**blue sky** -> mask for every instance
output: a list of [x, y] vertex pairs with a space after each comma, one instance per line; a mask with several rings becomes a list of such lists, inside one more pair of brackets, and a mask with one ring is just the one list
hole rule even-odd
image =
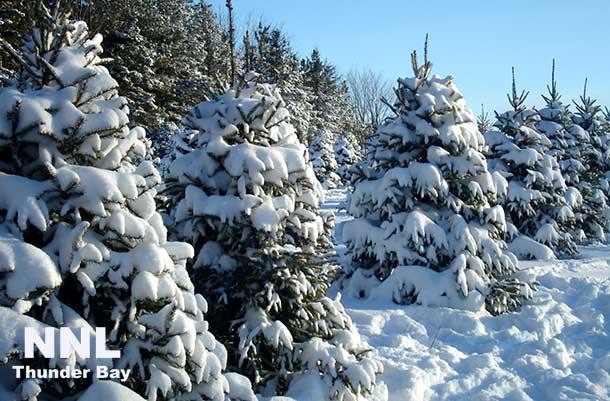
[[[505, 95], [510, 88], [510, 68], [515, 65], [518, 87], [530, 91], [529, 104], [539, 105], [542, 101], [540, 96], [549, 80], [552, 58], [556, 59], [558, 85], [565, 101], [580, 96], [585, 76], [589, 78], [589, 93], [605, 105], [610, 105], [610, 0], [506, 0], [433, 0], [425, 4], [411, 0], [302, 0], [298, 1], [264, 0], [233, 0], [238, 24], [243, 26], [262, 17], [265, 21], [278, 24], [289, 36], [295, 49], [302, 57], [316, 47], [344, 73], [355, 67], [368, 67], [381, 73], [393, 82], [397, 77], [411, 74], [409, 55], [413, 49], [421, 50], [425, 33], [430, 35], [430, 57], [434, 65], [433, 73], [441, 75], [451, 74], [472, 108], [478, 113], [482, 102], [489, 111], [508, 107]], [[225, 12], [223, 0], [213, 0], [216, 9]]]

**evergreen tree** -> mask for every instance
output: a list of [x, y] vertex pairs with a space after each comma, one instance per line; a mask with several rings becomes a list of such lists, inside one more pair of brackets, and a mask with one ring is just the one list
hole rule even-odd
[[576, 112], [573, 117], [573, 122], [589, 132], [594, 134], [603, 124], [600, 115], [602, 108], [597, 104], [597, 100], [590, 97], [587, 93], [587, 88], [588, 80], [585, 79], [583, 90], [583, 94], [579, 97], [579, 102], [573, 101], [577, 111]]
[[290, 393], [291, 387], [313, 380], [328, 391], [320, 399], [346, 400], [351, 399], [367, 399], [368, 394], [382, 390], [384, 386], [375, 382], [382, 366], [368, 354], [339, 300], [328, 299], [325, 295], [335, 270], [325, 254], [331, 244], [332, 216], [320, 212], [323, 192], [306, 157], [306, 148], [299, 142], [278, 89], [267, 83], [257, 83], [258, 74], [248, 73], [243, 82], [212, 100], [193, 107], [182, 122], [188, 129], [179, 139], [179, 150], [192, 149], [173, 162], [169, 169], [166, 193], [176, 236], [193, 244], [197, 255], [190, 271], [196, 286], [210, 299], [218, 302], [211, 305], [211, 328], [229, 347], [229, 360], [250, 376], [266, 395]]
[[314, 115], [312, 119], [312, 132], [327, 131], [335, 133], [354, 130], [357, 120], [350, 104], [347, 84], [337, 73], [335, 67], [331, 64], [323, 60], [318, 49], [314, 49], [309, 57], [301, 62], [301, 66], [304, 76], [305, 85], [311, 90], [313, 100], [312, 102]]
[[576, 246], [570, 233], [573, 229], [575, 216], [564, 196], [567, 189], [556, 158], [549, 153], [552, 144], [547, 137], [538, 130], [540, 116], [535, 110], [529, 109], [524, 104], [528, 93], [521, 92], [520, 96], [517, 92], [513, 69], [512, 93], [508, 97], [512, 109], [501, 114], [496, 113], [497, 121], [494, 126], [500, 131], [488, 133], [489, 157], [494, 170], [500, 172], [508, 181], [508, 191], [501, 198], [504, 209], [514, 229], [510, 236], [519, 233], [526, 237], [519, 237], [511, 244], [511, 250], [523, 257], [531, 257], [535, 258], [552, 257], [552, 253], [538, 246], [534, 247], [536, 241], [547, 246], [560, 256], [570, 256], [577, 253]]
[[[107, 25], [105, 46], [106, 54], [114, 60], [109, 69], [119, 83], [130, 103], [133, 121], [149, 130], [156, 130], [169, 118], [177, 119], [180, 111], [174, 102], [174, 94], [176, 75], [183, 71], [185, 58], [180, 52], [187, 36], [186, 25], [189, 15], [186, 0], [136, 0], [128, 2], [114, 0], [99, 6], [108, 9], [99, 13], [106, 17]], [[205, 60], [205, 54], [198, 54], [198, 60]]]
[[[228, 82], [227, 71], [228, 71], [227, 56], [229, 52], [227, 41], [227, 33], [222, 25], [219, 21], [218, 15], [214, 12], [213, 8], [204, 1], [197, 1], [193, 7], [194, 11], [192, 30], [199, 32], [202, 38], [206, 54], [203, 73], [212, 80], [216, 82]], [[212, 85], [214, 90], [210, 91], [209, 95], [215, 94], [219, 88]]]
[[[185, 60], [183, 69], [179, 74], [175, 74], [173, 94], [167, 99], [172, 99], [177, 114], [168, 115], [161, 115], [163, 120], [157, 128], [152, 130], [149, 136], [152, 142], [153, 154], [159, 161], [167, 158], [172, 148], [172, 139], [176, 132], [180, 130], [178, 116], [186, 112], [187, 106], [212, 97], [214, 93], [224, 89], [223, 83], [228, 81], [228, 65], [227, 56], [230, 52], [226, 40], [227, 34], [217, 21], [218, 18], [211, 6], [202, 1], [192, 4], [188, 3], [188, 19], [185, 24], [184, 33], [180, 38], [185, 43], [180, 50], [181, 55]], [[167, 76], [169, 72], [162, 72], [163, 76]], [[154, 71], [156, 77], [160, 72]]]
[[597, 186], [601, 187], [607, 194], [609, 187], [607, 182], [604, 178], [604, 173], [610, 169], [610, 130], [608, 125], [601, 114], [601, 109], [596, 100], [590, 97], [587, 93], [587, 80], [585, 79], [583, 94], [579, 97], [579, 102], [573, 101], [576, 107], [576, 111], [572, 118], [574, 123], [588, 132], [590, 140], [590, 145], [587, 156], [588, 168], [594, 177], [602, 177], [601, 181], [597, 181]]
[[247, 71], [257, 71], [270, 83], [275, 84], [282, 89], [282, 95], [291, 116], [291, 122], [295, 127], [300, 141], [304, 142], [309, 138], [313, 108], [311, 103], [312, 95], [304, 83], [304, 78], [300, 68], [298, 59], [286, 35], [279, 28], [260, 22], [254, 32], [254, 39], [250, 41], [249, 32], [244, 38], [244, 64]]
[[350, 132], [344, 132], [341, 136], [335, 143], [334, 147], [335, 159], [338, 166], [337, 173], [345, 185], [346, 184], [352, 182], [352, 177], [355, 166], [362, 160], [361, 150], [358, 146], [357, 138]]
[[579, 126], [573, 123], [573, 115], [569, 109], [569, 105], [565, 105], [561, 100], [561, 96], [558, 92], [555, 77], [555, 61], [553, 60], [551, 80], [551, 84], [547, 85], [548, 95], [542, 95], [547, 106], [539, 111], [540, 121], [537, 125], [538, 130], [544, 134], [550, 141], [549, 153], [558, 159], [566, 184], [571, 185], [575, 185], [579, 182], [578, 178], [586, 169], [579, 159], [582, 157], [581, 151], [588, 146], [589, 138], [587, 132]]
[[310, 157], [315, 174], [317, 178], [322, 184], [325, 189], [331, 189], [336, 187], [341, 184], [341, 178], [337, 173], [338, 165], [336, 160], [333, 146], [335, 141], [335, 136], [330, 132], [325, 131], [314, 134], [309, 149]]
[[[193, 255], [193, 247], [185, 243], [166, 241], [166, 227], [155, 209], [155, 187], [161, 178], [149, 161], [143, 161], [150, 146], [141, 127], [129, 129], [127, 100], [117, 94], [118, 84], [101, 64], [102, 38], [99, 34], [89, 39], [86, 23], [79, 21], [69, 21], [56, 4], [51, 12], [41, 4], [43, 18], [18, 50], [10, 49], [21, 68], [17, 78], [0, 92], [0, 187], [16, 189], [0, 194], [0, 261], [1, 279], [0, 314], [15, 326], [87, 328], [106, 327], [108, 334], [107, 347], [122, 352], [114, 367], [132, 369], [129, 379], [121, 385], [97, 384], [90, 387], [91, 380], [22, 381], [16, 389], [21, 399], [36, 400], [38, 396], [51, 397], [97, 393], [99, 398], [141, 399], [122, 386], [127, 386], [149, 400], [202, 399], [224, 401], [233, 393], [245, 394], [254, 400], [254, 394], [235, 376], [225, 376], [226, 350], [209, 332], [203, 315], [207, 308], [204, 298], [195, 293], [186, 270], [186, 260]], [[114, 364], [110, 361], [72, 357], [59, 364], [91, 368], [98, 364]], [[49, 362], [41, 358], [34, 360], [20, 360], [20, 364], [43, 365]], [[15, 362], [22, 353], [15, 352], [8, 356]], [[3, 332], [20, 335], [18, 329]], [[14, 339], [14, 344], [22, 344], [21, 339]]]
[[591, 164], [597, 159], [596, 153], [592, 147], [589, 135], [583, 128], [573, 123], [574, 116], [567, 105], [563, 104], [557, 88], [555, 77], [555, 61], [553, 60], [551, 79], [551, 84], [547, 85], [548, 95], [541, 95], [547, 105], [539, 111], [540, 119], [537, 125], [538, 130], [548, 138], [550, 142], [548, 153], [557, 159], [563, 177], [567, 185], [566, 198], [575, 215], [576, 228], [572, 234], [577, 241], [596, 240], [604, 240], [604, 229], [607, 225], [606, 218], [607, 201], [604, 194], [596, 186], [600, 179], [599, 174], [600, 170], [590, 169]]
[[372, 145], [370, 177], [356, 184], [350, 200], [349, 211], [355, 219], [344, 224], [343, 235], [351, 259], [348, 274], [347, 288], [357, 296], [388, 297], [398, 303], [415, 303], [477, 309], [485, 306], [493, 315], [516, 309], [523, 298], [531, 297], [531, 285], [517, 278], [518, 265], [514, 255], [506, 251], [502, 239], [505, 227], [504, 214], [501, 206], [494, 206], [496, 191], [492, 174], [488, 171], [483, 153], [486, 142], [476, 126], [475, 117], [450, 77], [430, 76], [432, 65], [427, 59], [427, 40], [423, 65], [419, 66], [416, 53], [412, 54], [414, 77], [399, 79], [396, 91], [396, 101], [392, 108], [396, 116], [379, 127]]

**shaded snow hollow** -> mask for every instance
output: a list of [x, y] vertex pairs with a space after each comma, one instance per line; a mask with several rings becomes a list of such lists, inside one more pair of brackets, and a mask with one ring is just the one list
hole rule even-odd
[[[354, 299], [344, 296], [343, 302], [364, 339], [376, 350], [385, 368], [382, 378], [389, 387], [390, 401], [461, 400], [610, 400], [610, 246], [581, 248], [581, 256], [575, 260], [524, 262], [522, 267], [535, 270], [540, 286], [533, 299], [519, 312], [493, 317], [485, 313], [411, 305], [407, 306]], [[345, 200], [346, 189], [335, 189], [327, 192], [326, 209], [338, 209]], [[344, 211], [337, 210], [337, 226], [349, 218]], [[337, 234], [337, 251], [342, 255], [344, 248]]]

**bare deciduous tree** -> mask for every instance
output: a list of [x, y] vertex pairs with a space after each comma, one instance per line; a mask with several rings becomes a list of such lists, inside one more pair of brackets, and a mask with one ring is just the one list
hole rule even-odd
[[391, 85], [381, 74], [365, 68], [351, 70], [347, 76], [347, 81], [349, 86], [350, 98], [357, 117], [363, 128], [363, 132], [357, 133], [359, 141], [363, 142], [367, 140], [379, 124], [381, 124], [387, 115], [388, 110], [381, 100], [381, 98], [391, 99], [393, 95]]

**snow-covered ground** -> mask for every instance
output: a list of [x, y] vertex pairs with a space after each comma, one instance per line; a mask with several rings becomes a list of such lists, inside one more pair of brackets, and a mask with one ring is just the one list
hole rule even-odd
[[[385, 366], [384, 380], [389, 388], [391, 401], [456, 400], [610, 400], [610, 246], [581, 248], [580, 258], [573, 260], [523, 263], [523, 267], [536, 271], [540, 285], [535, 297], [518, 312], [495, 317], [482, 313], [418, 306], [405, 306], [367, 301], [344, 297], [343, 301], [359, 331], [376, 351]], [[347, 194], [344, 189], [329, 190], [324, 208], [337, 210]], [[342, 255], [344, 248], [341, 243], [340, 224], [350, 217], [339, 209], [336, 216], [337, 251]]]

